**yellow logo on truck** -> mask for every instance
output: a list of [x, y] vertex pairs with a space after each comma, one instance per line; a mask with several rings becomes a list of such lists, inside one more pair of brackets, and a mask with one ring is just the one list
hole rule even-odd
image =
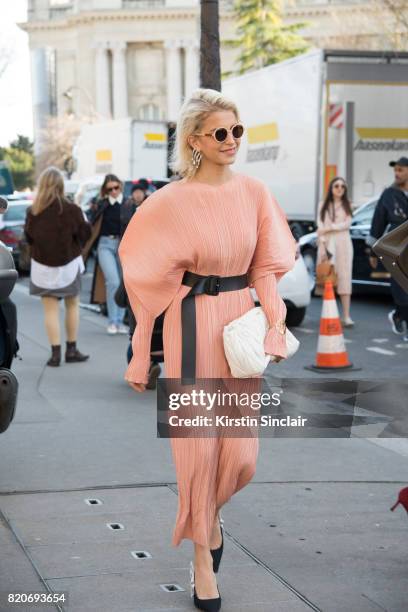
[[274, 162], [277, 158], [279, 153], [279, 145], [277, 144], [270, 145], [269, 143], [279, 141], [279, 131], [277, 122], [264, 124], [247, 128], [248, 145], [247, 162], [255, 162], [273, 160]]
[[258, 144], [279, 139], [279, 132], [277, 123], [270, 123], [248, 128], [248, 144]]
[[145, 148], [156, 149], [163, 149], [167, 148], [167, 136], [162, 133], [145, 133], [144, 136], [145, 141], [143, 146]]
[[368, 127], [362, 128], [355, 128], [359, 138], [353, 150], [372, 151], [404, 151], [408, 150], [408, 128], [388, 128], [376, 127], [372, 128]]
[[108, 149], [98, 149], [95, 153], [96, 158], [95, 169], [95, 174], [107, 174], [112, 172], [112, 161], [113, 157], [112, 154], [112, 150]]
[[99, 163], [107, 162], [111, 162], [112, 160], [112, 151], [103, 149], [104, 150], [96, 150], [96, 161]]

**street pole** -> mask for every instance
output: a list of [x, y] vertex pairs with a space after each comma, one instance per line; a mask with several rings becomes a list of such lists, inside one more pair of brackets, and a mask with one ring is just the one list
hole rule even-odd
[[209, 88], [221, 91], [220, 45], [219, 28], [219, 4], [218, 0], [201, 0], [201, 29], [200, 52], [200, 87]]

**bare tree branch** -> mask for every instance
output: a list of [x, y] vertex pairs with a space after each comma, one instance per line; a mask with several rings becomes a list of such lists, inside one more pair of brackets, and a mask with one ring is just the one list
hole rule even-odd
[[394, 17], [397, 25], [402, 26], [408, 33], [408, 5], [406, 1], [398, 0], [381, 0], [384, 6]]

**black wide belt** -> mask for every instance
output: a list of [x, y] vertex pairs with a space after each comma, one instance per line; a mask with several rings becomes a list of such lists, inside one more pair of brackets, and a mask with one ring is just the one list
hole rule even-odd
[[203, 294], [212, 296], [216, 296], [221, 292], [239, 290], [248, 286], [248, 279], [247, 274], [237, 276], [223, 277], [214, 275], [204, 276], [187, 271], [183, 277], [182, 284], [192, 288], [182, 302], [182, 364], [181, 373], [183, 384], [194, 384], [196, 372], [196, 315], [195, 296]]

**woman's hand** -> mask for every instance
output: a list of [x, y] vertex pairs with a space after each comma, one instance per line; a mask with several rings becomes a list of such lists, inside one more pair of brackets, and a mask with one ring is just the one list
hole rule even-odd
[[146, 385], [142, 383], [134, 383], [130, 381], [128, 381], [128, 383], [132, 389], [140, 393], [145, 391], [146, 389]]

